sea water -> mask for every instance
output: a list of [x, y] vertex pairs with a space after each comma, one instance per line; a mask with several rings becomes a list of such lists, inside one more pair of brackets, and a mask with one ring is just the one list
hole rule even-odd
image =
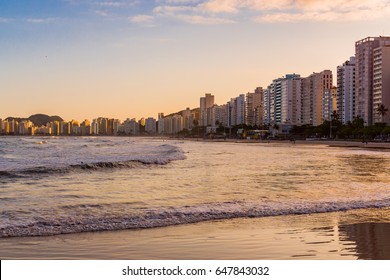
[[204, 221], [225, 220], [236, 218], [257, 218], [277, 216], [333, 212], [357, 209], [384, 208], [390, 207], [390, 153], [384, 150], [349, 149], [317, 145], [256, 143], [213, 142], [168, 140], [152, 138], [103, 137], [0, 137], [0, 238], [36, 236], [48, 236], [72, 233], [151, 228], [190, 224]]

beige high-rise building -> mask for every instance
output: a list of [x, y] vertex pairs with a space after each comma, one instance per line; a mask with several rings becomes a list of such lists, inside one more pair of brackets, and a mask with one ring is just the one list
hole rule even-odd
[[383, 122], [390, 123], [390, 117], [389, 112], [383, 116], [377, 110], [378, 107], [383, 104], [384, 106], [390, 110], [390, 45], [384, 46], [374, 49], [373, 54], [373, 116], [374, 122]]
[[263, 117], [262, 106], [263, 95], [263, 91], [262, 87], [257, 87], [254, 92], [248, 92], [246, 95], [246, 112], [245, 123], [250, 126], [258, 126], [262, 124]]
[[[373, 104], [374, 68], [374, 50], [375, 50], [384, 46], [390, 45], [390, 37], [381, 37], [370, 37], [360, 40], [355, 43], [356, 71], [356, 91], [355, 114], [363, 118], [365, 122], [365, 125], [372, 125], [376, 114], [376, 109]], [[378, 100], [376, 100], [377, 105]]]
[[308, 77], [302, 79], [301, 84], [302, 114], [302, 124], [309, 124], [315, 126], [322, 124], [323, 120], [323, 99], [325, 91], [330, 90], [333, 85], [332, 83], [333, 79], [331, 70], [325, 70], [319, 73], [314, 73]]
[[301, 101], [301, 79], [299, 75], [288, 76], [288, 77], [282, 81], [282, 87], [281, 104], [282, 102], [281, 111], [281, 123], [283, 124], [298, 125], [302, 125], [301, 118], [301, 108], [302, 110]]
[[199, 125], [202, 126], [212, 125], [211, 124], [211, 119], [209, 115], [208, 117], [207, 110], [207, 109], [211, 108], [214, 104], [214, 97], [212, 94], [208, 93], [206, 93], [205, 96], [200, 98], [200, 121]]
[[92, 129], [90, 121], [87, 119], [86, 119], [81, 123], [80, 127], [81, 131], [81, 135], [84, 136], [88, 136], [92, 134]]

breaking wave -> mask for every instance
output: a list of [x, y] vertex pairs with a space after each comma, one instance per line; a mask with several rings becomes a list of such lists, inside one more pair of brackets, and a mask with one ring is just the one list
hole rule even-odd
[[[145, 210], [143, 214], [125, 213], [120, 216], [108, 216], [105, 214], [107, 205], [88, 205], [66, 206], [73, 208], [68, 210], [76, 211], [80, 215], [60, 218], [43, 219], [42, 217], [36, 217], [36, 221], [17, 225], [4, 226], [0, 228], [0, 237], [50, 236], [54, 235], [87, 232], [108, 231], [132, 229], [143, 229], [188, 224], [207, 221], [240, 218], [257, 218], [274, 216], [310, 214], [343, 211], [358, 209], [390, 207], [390, 201], [386, 199], [373, 201], [346, 201], [332, 202], [328, 201], [316, 202], [245, 202], [241, 201], [231, 202], [213, 203], [191, 206], [168, 208], [162, 208]], [[4, 211], [0, 213], [1, 216], [11, 215], [10, 211]]]
[[83, 170], [90, 170], [88, 171], [98, 170], [126, 168], [138, 168], [147, 165], [165, 165], [172, 161], [185, 159], [184, 153], [181, 148], [169, 145], [161, 145], [154, 148], [156, 149], [145, 153], [140, 153], [133, 155], [119, 157], [119, 160], [96, 161], [88, 162], [81, 161], [80, 163], [56, 166], [55, 164], [48, 166], [36, 166], [22, 169], [10, 170], [0, 170], [0, 178], [11, 178], [26, 177], [30, 175], [49, 174], [62, 174], [71, 172], [75, 172]]

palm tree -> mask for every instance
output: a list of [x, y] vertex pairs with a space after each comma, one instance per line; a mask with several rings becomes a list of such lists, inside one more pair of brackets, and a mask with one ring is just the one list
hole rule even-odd
[[331, 115], [332, 120], [335, 121], [339, 121], [340, 120], [340, 116], [336, 110], [334, 110]]
[[384, 106], [386, 105], [382, 104], [378, 104], [377, 111], [378, 114], [381, 115], [382, 119], [382, 123], [385, 116], [386, 116], [389, 109]]

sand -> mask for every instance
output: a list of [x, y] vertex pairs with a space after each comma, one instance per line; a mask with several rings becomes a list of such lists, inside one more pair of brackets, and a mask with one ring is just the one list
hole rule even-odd
[[349, 211], [317, 214], [224, 220], [152, 229], [86, 233], [51, 236], [47, 237], [9, 238], [0, 240], [1, 253], [0, 259], [103, 259], [107, 260], [122, 259], [178, 259], [182, 260], [211, 259], [260, 259], [283, 260], [301, 259], [306, 260], [314, 259], [329, 260], [354, 259], [390, 259], [390, 209], [367, 209]]

